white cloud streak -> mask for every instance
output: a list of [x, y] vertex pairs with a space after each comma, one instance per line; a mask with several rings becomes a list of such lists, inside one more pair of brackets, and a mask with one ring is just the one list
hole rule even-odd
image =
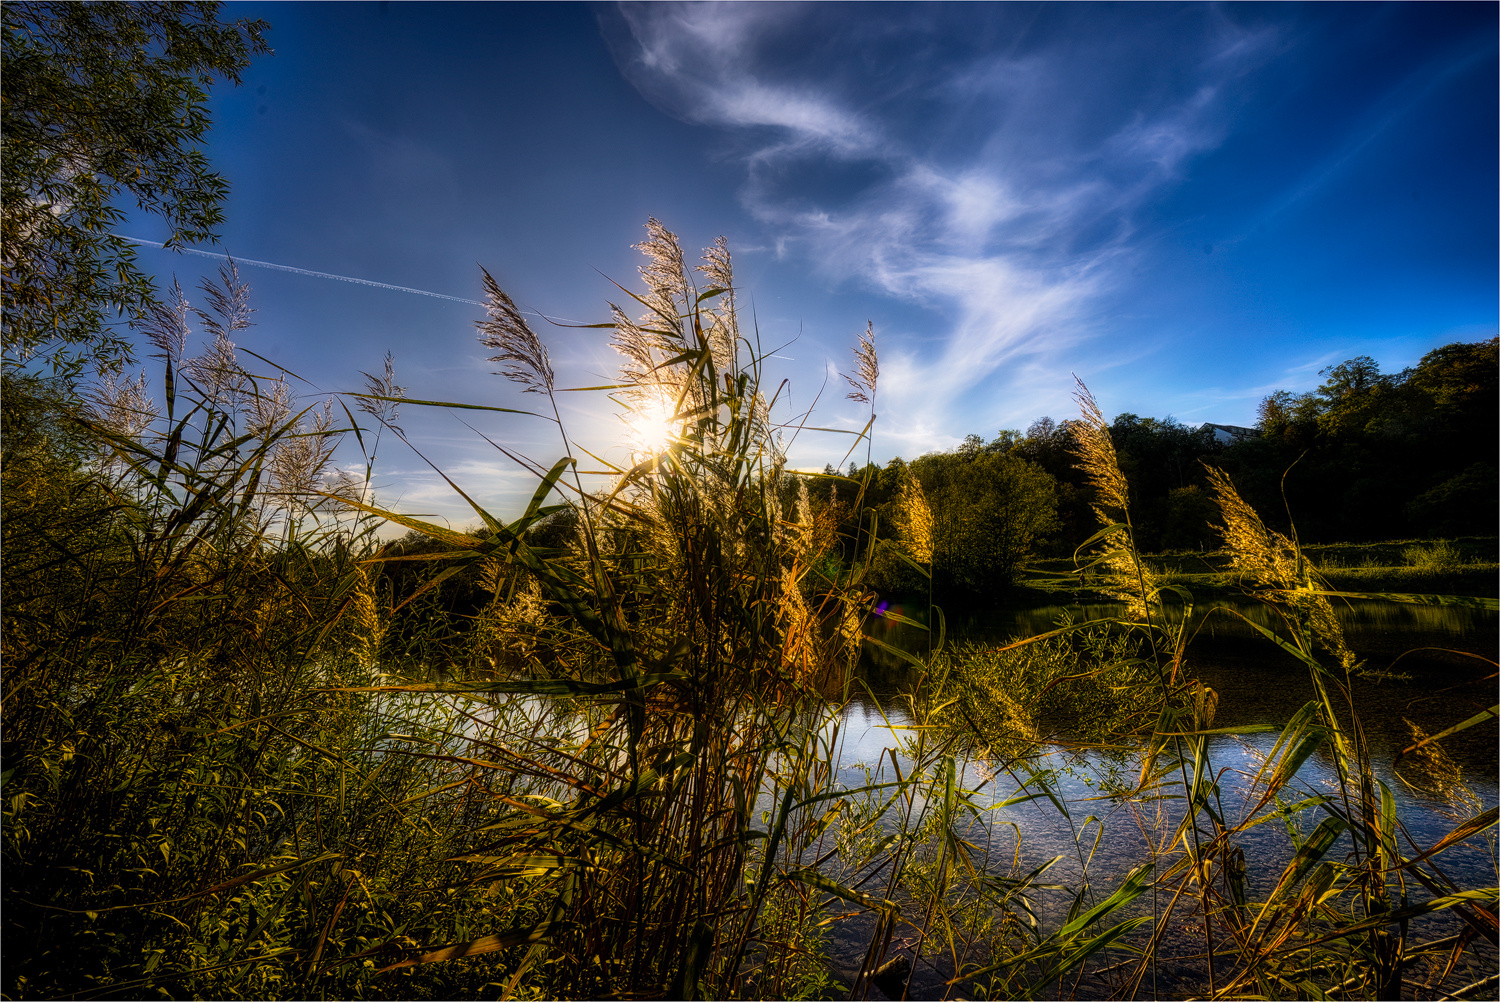
[[[1180, 79], [1153, 87], [1149, 67], [1134, 101], [1110, 92], [1126, 86], [1110, 77], [1110, 59], [1144, 72], [1128, 38], [1094, 32], [1093, 52], [1042, 41], [1019, 52], [1022, 27], [1010, 49], [931, 55], [928, 63], [884, 65], [876, 79], [866, 75], [879, 44], [869, 28], [828, 8], [773, 4], [651, 5], [620, 7], [628, 35], [615, 40], [616, 58], [627, 77], [656, 105], [689, 122], [718, 127], [738, 141], [747, 176], [740, 197], [777, 246], [806, 259], [833, 281], [854, 281], [881, 294], [933, 310], [945, 329], [923, 342], [904, 331], [884, 339], [883, 431], [918, 448], [946, 444], [958, 408], [985, 421], [1003, 419], [1043, 397], [1033, 381], [1039, 370], [1063, 374], [1081, 342], [1098, 332], [1094, 309], [1132, 257], [1138, 212], [1182, 173], [1190, 158], [1222, 141], [1221, 89], [1267, 48], [1264, 40], [1211, 19], [1199, 56], [1170, 68]], [[893, 8], [890, 19], [932, 17], [930, 10]], [[922, 24], [901, 27], [920, 40]]]

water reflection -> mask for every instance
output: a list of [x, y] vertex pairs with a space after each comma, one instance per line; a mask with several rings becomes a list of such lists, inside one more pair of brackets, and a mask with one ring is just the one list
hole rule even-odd
[[[1335, 613], [1351, 644], [1385, 651], [1416, 640], [1447, 643], [1493, 655], [1497, 639], [1497, 612], [1459, 605], [1435, 606], [1379, 601], [1351, 600], [1334, 602]], [[1073, 622], [1101, 621], [1123, 616], [1125, 604], [1097, 602], [1084, 604], [991, 609], [965, 615], [946, 624], [949, 636], [976, 641], [1001, 643], [1046, 632], [1065, 620]], [[1192, 606], [1192, 625], [1194, 639], [1232, 637], [1252, 639], [1262, 646], [1266, 641], [1245, 621], [1273, 629], [1281, 625], [1275, 612], [1265, 604], [1248, 599], [1216, 598]], [[930, 640], [927, 631], [886, 620], [878, 614], [870, 620], [866, 631], [877, 639], [914, 651], [925, 651]], [[886, 606], [907, 618], [925, 622], [925, 607], [919, 604]], [[875, 649], [871, 655], [871, 663], [882, 666], [905, 662]], [[1167, 606], [1165, 620], [1172, 625], [1182, 622], [1183, 606]]]
[[[1413, 725], [1432, 735], [1495, 703], [1494, 663], [1500, 643], [1497, 613], [1473, 608], [1358, 601], [1335, 607], [1348, 642], [1368, 673], [1351, 679], [1353, 698], [1375, 754], [1388, 759], [1413, 742]], [[1272, 629], [1278, 625], [1275, 613], [1262, 604], [1245, 600], [1218, 600], [1194, 609], [1192, 639], [1187, 651], [1186, 670], [1219, 692], [1218, 725], [1281, 724], [1314, 694], [1305, 666], [1245, 624], [1246, 619]], [[1067, 617], [1076, 622], [1108, 620], [1124, 613], [1123, 604], [1098, 604], [995, 610], [970, 616], [949, 628], [949, 636], [980, 643], [1004, 643], [1051, 630]], [[886, 696], [911, 689], [918, 672], [909, 662], [870, 644], [861, 660], [859, 684]], [[1445, 749], [1477, 779], [1492, 782], [1497, 778], [1496, 729], [1478, 727], [1445, 741]], [[867, 631], [885, 643], [918, 652], [925, 650], [929, 635], [921, 630], [875, 618]], [[921, 609], [908, 608], [902, 614], [919, 619]]]
[[[1500, 801], [1495, 727], [1477, 727], [1442, 742], [1456, 770], [1448, 777], [1425, 776], [1416, 763], [1404, 762], [1398, 777], [1391, 760], [1420, 733], [1436, 733], [1495, 703], [1494, 659], [1497, 645], [1496, 613], [1472, 609], [1356, 601], [1337, 610], [1351, 648], [1376, 673], [1393, 667], [1407, 678], [1353, 678], [1350, 691], [1372, 750], [1372, 768], [1395, 796], [1409, 855], [1437, 842], [1463, 819]], [[1104, 795], [1105, 788], [1128, 786], [1140, 767], [1137, 755], [1067, 748], [1067, 733], [1058, 730], [1032, 760], [996, 769], [996, 762], [973, 758], [963, 763], [963, 781], [987, 810], [985, 822], [968, 833], [993, 866], [1008, 870], [1016, 859], [1023, 870], [1058, 856], [1048, 879], [1072, 887], [1113, 888], [1133, 866], [1162, 851], [1181, 818], [1181, 800]], [[1314, 694], [1304, 666], [1272, 645], [1237, 616], [1273, 627], [1275, 614], [1258, 603], [1223, 601], [1218, 612], [1193, 611], [1200, 626], [1189, 649], [1188, 670], [1221, 694], [1215, 726], [1281, 725]], [[865, 782], [868, 767], [878, 781], [893, 778], [888, 749], [899, 749], [912, 721], [901, 694], [910, 691], [917, 672], [904, 660], [873, 647], [861, 664], [859, 681], [873, 694], [851, 699], [844, 712], [839, 778], [851, 788]], [[1230, 827], [1244, 820], [1260, 800], [1255, 780], [1278, 734], [1218, 735], [1208, 741], [1224, 820]], [[1115, 618], [1124, 607], [1104, 604], [993, 611], [961, 621], [952, 632], [978, 643], [1000, 643], [1050, 630], [1066, 615], [1076, 621]], [[1247, 829], [1238, 841], [1246, 854], [1248, 896], [1264, 901], [1295, 849], [1286, 825], [1277, 821]], [[1192, 991], [1200, 975], [1201, 936], [1186, 920], [1158, 946], [1158, 992]], [[1453, 847], [1442, 857], [1443, 870], [1462, 887], [1494, 886], [1499, 880], [1493, 842], [1481, 837]], [[1305, 763], [1283, 801], [1339, 792], [1334, 762], [1325, 747]], [[914, 628], [877, 622], [870, 633], [914, 652], [926, 648], [927, 634]], [[842, 965], [857, 965], [866, 932], [857, 924], [840, 931], [835, 950]], [[1425, 938], [1457, 932], [1461, 919], [1444, 911], [1415, 921]], [[941, 997], [945, 991], [942, 969], [917, 970], [912, 997]], [[1047, 921], [1063, 921], [1072, 897], [1054, 892], [1039, 904]], [[1044, 785], [1066, 810], [1044, 798], [1002, 807], [994, 806]], [[1325, 816], [1315, 807], [1289, 819], [1305, 833]], [[1100, 981], [1079, 986], [1079, 997], [1104, 996], [1110, 986]], [[1153, 900], [1146, 894], [1129, 914], [1151, 914]], [[1328, 856], [1336, 859], [1350, 847], [1347, 834]]]
[[[1139, 769], [1138, 757], [1056, 747], [1042, 748], [1033, 760], [998, 767], [994, 761], [974, 757], [961, 762], [962, 785], [978, 792], [973, 801], [984, 810], [984, 823], [971, 825], [965, 836], [980, 849], [981, 864], [995, 872], [1024, 871], [1057, 856], [1046, 878], [1071, 890], [1044, 893], [1038, 901], [1038, 916], [1049, 929], [1064, 923], [1074, 889], [1089, 887], [1089, 905], [1109, 894], [1135, 865], [1167, 851], [1182, 816], [1181, 800], [1105, 795], [1105, 787], [1128, 785]], [[837, 775], [849, 787], [895, 778], [888, 749], [895, 749], [904, 772], [912, 763], [900, 750], [912, 720], [899, 699], [852, 701], [843, 714], [844, 735]], [[1386, 762], [1375, 762], [1376, 775], [1391, 787], [1408, 841], [1402, 848], [1410, 855], [1442, 838], [1463, 818], [1498, 803], [1495, 782], [1468, 780], [1476, 802], [1467, 807], [1404, 785]], [[1258, 803], [1260, 788], [1254, 781], [1277, 738], [1276, 733], [1212, 737], [1208, 753], [1219, 778], [1219, 808], [1230, 827], [1247, 819]], [[1285, 824], [1275, 821], [1247, 829], [1236, 842], [1245, 851], [1249, 900], [1265, 900], [1296, 849]], [[1158, 990], [1164, 996], [1200, 988], [1202, 936], [1186, 917], [1158, 946]], [[1442, 869], [1462, 887], [1494, 886], [1498, 879], [1492, 844], [1480, 836], [1444, 852]], [[1338, 795], [1337, 775], [1331, 757], [1323, 752], [1308, 760], [1281, 799], [1288, 804], [1319, 794]], [[836, 928], [833, 959], [846, 973], [855, 970], [868, 943], [870, 922], [856, 922]], [[941, 965], [919, 968], [912, 986], [912, 998], [940, 998], [952, 973]], [[1461, 919], [1443, 911], [1412, 922], [1411, 934], [1433, 939], [1460, 931]], [[1107, 980], [1084, 979], [1077, 997], [1106, 997], [1112, 990]], [[1290, 818], [1305, 835], [1325, 816], [1312, 806]], [[1040, 792], [1044, 787], [1066, 807], [1065, 813], [1048, 797], [997, 807], [1020, 794]], [[1148, 893], [1117, 918], [1151, 914], [1155, 904]], [[1091, 965], [1095, 971], [1128, 959], [1122, 952]], [[1341, 858], [1350, 846], [1345, 834], [1327, 858]], [[898, 822], [893, 813], [886, 823], [893, 831]]]

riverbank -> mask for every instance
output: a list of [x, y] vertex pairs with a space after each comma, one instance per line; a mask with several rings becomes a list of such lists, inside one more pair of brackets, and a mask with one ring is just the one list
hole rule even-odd
[[[1368, 543], [1340, 543], [1305, 546], [1303, 551], [1332, 590], [1359, 593], [1390, 593], [1500, 599], [1500, 538], [1488, 536], [1437, 540], [1393, 540]], [[1232, 556], [1225, 550], [1175, 551], [1145, 555], [1146, 563], [1157, 572], [1159, 583], [1188, 589], [1196, 600], [1237, 596], [1243, 593], [1238, 573], [1231, 566]], [[1031, 561], [1021, 574], [1012, 593], [1005, 598], [1006, 605], [1017, 608], [1066, 601], [1093, 601], [1102, 597], [1085, 575], [1081, 581], [1072, 558], [1051, 558]]]

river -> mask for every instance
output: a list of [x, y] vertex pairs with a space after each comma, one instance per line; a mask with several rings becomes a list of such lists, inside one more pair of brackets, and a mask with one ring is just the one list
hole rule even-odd
[[[1408, 841], [1400, 847], [1409, 858], [1447, 834], [1458, 821], [1497, 804], [1497, 728], [1479, 725], [1442, 742], [1452, 768], [1439, 774], [1406, 761], [1397, 776], [1391, 761], [1420, 732], [1436, 733], [1496, 703], [1495, 671], [1497, 615], [1485, 610], [1360, 601], [1337, 610], [1349, 644], [1373, 677], [1356, 677], [1351, 690], [1378, 777], [1391, 788]], [[1138, 755], [1071, 748], [1063, 721], [1026, 770], [993, 771], [993, 761], [962, 762], [963, 785], [982, 790], [974, 800], [987, 819], [967, 832], [995, 866], [1011, 867], [1018, 851], [1021, 870], [1059, 856], [1046, 878], [1070, 890], [1040, 893], [1037, 905], [1042, 924], [1062, 922], [1075, 891], [1087, 883], [1086, 906], [1107, 895], [1132, 867], [1152, 857], [1152, 846], [1180, 820], [1180, 801], [1100, 796], [1103, 785], [1128, 781], [1138, 767]], [[1305, 667], [1255, 632], [1240, 616], [1271, 626], [1264, 606], [1221, 601], [1195, 632], [1185, 669], [1219, 693], [1215, 728], [1282, 724], [1315, 695]], [[861, 663], [862, 684], [842, 712], [839, 778], [852, 788], [866, 781], [866, 766], [880, 779], [892, 778], [887, 749], [900, 747], [911, 720], [900, 695], [914, 682], [914, 670], [887, 652], [871, 649]], [[1252, 778], [1278, 738], [1276, 732], [1211, 737], [1208, 752], [1217, 771], [1225, 820], [1232, 825], [1244, 816]], [[1188, 957], [1202, 950], [1201, 929], [1188, 917], [1160, 944], [1154, 980], [1142, 984], [1140, 994], [1175, 998], [1203, 987], [1203, 963]], [[1263, 900], [1295, 850], [1285, 825], [1271, 822], [1245, 831], [1237, 843], [1245, 850], [1249, 900]], [[989, 611], [949, 626], [950, 635], [981, 643], [1000, 643], [1052, 629], [1064, 608]], [[1496, 886], [1495, 843], [1480, 835], [1443, 852], [1442, 870], [1462, 888]], [[873, 922], [866, 918], [839, 925], [831, 943], [831, 960], [846, 979], [860, 966]], [[1128, 958], [1119, 951], [1092, 962], [1089, 975], [1064, 990], [1079, 997], [1104, 997], [1118, 990], [1121, 971], [1096, 973]], [[1303, 764], [1294, 787], [1304, 796], [1337, 791], [1334, 761], [1324, 748]], [[912, 980], [912, 998], [944, 998], [953, 962], [922, 960]], [[872, 632], [889, 643], [916, 650], [926, 644], [925, 632], [876, 622]], [[1437, 936], [1457, 931], [1460, 921], [1449, 911], [1414, 920], [1412, 935]], [[1037, 773], [1067, 808], [1066, 815], [1046, 798], [996, 809], [991, 806], [1034, 788]], [[1091, 605], [1067, 610], [1077, 620], [1119, 616], [1119, 606]], [[1162, 904], [1148, 893], [1117, 917], [1150, 913]], [[1305, 834], [1324, 815], [1310, 807], [1294, 819]], [[1326, 858], [1338, 858], [1349, 847], [1346, 834]], [[1411, 901], [1428, 896], [1413, 884]]]

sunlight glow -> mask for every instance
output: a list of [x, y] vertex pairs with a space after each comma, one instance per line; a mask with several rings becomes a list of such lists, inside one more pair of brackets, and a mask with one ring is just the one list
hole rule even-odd
[[626, 422], [628, 438], [633, 455], [642, 458], [664, 452], [669, 448], [678, 431], [669, 405], [663, 400], [641, 400], [621, 418]]

